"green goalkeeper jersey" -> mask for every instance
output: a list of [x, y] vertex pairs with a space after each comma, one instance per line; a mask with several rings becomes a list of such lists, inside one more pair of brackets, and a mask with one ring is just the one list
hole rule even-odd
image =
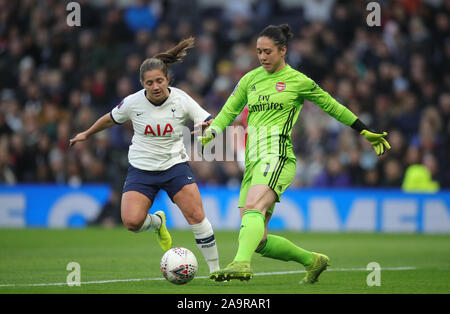
[[349, 126], [355, 122], [357, 118], [350, 110], [340, 104], [312, 80], [300, 72], [287, 65], [277, 73], [268, 73], [263, 67], [259, 67], [245, 74], [236, 86], [233, 92], [211, 125], [211, 128], [220, 133], [240, 114], [244, 107], [248, 105], [247, 131], [246, 162], [256, 161], [268, 154], [274, 154], [287, 158], [295, 158], [292, 145], [291, 134], [293, 126], [297, 119], [305, 99], [314, 103], [327, 113], [342, 123]]

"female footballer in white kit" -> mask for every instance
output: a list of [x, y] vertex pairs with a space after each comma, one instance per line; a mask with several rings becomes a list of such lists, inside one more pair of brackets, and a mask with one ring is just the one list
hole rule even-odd
[[114, 125], [131, 120], [134, 132], [128, 155], [130, 165], [123, 190], [121, 206], [121, 215], [123, 223], [130, 231], [139, 232], [152, 229], [156, 232], [158, 241], [162, 249], [167, 252], [172, 246], [172, 239], [166, 227], [165, 213], [161, 210], [150, 215], [149, 210], [158, 191], [164, 189], [173, 202], [178, 206], [192, 229], [198, 246], [212, 272], [219, 270], [218, 252], [212, 226], [205, 215], [199, 190], [188, 162], [188, 156], [182, 140], [182, 130], [188, 117], [197, 124], [203, 122], [204, 126], [209, 124], [212, 118], [200, 105], [182, 90], [169, 86], [168, 65], [182, 61], [188, 49], [193, 48], [194, 38], [190, 38], [181, 42], [172, 49], [145, 60], [140, 67], [140, 78], [143, 89], [125, 98], [110, 112], [101, 117], [87, 130], [76, 135], [70, 142], [70, 147], [79, 141], [84, 141], [91, 135]]

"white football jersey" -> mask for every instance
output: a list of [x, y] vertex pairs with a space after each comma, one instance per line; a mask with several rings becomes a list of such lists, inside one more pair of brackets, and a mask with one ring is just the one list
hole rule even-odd
[[183, 130], [186, 120], [190, 119], [197, 123], [205, 120], [211, 115], [202, 108], [199, 104], [186, 93], [178, 88], [170, 87], [170, 93], [166, 101], [159, 105], [153, 104], [146, 98], [144, 89], [126, 97], [111, 111], [111, 117], [116, 123], [121, 124], [128, 120], [132, 121], [134, 133], [128, 154], [129, 163], [134, 167], [142, 170], [155, 171], [160, 171], [168, 169], [176, 164], [189, 161], [188, 155], [183, 142]]

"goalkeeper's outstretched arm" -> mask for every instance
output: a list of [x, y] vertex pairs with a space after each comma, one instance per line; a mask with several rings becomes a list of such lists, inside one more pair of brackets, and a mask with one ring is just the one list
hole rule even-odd
[[392, 148], [385, 138], [387, 135], [386, 131], [380, 134], [369, 131], [366, 125], [352, 112], [333, 98], [333, 97], [323, 90], [311, 79], [303, 75], [302, 77], [304, 81], [303, 88], [300, 92], [301, 96], [318, 105], [325, 112], [342, 123], [355, 129], [369, 141], [378, 155], [384, 154], [386, 150]]

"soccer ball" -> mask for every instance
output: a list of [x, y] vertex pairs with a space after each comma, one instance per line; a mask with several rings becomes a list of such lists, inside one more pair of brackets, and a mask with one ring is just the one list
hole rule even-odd
[[196, 257], [190, 250], [180, 247], [169, 249], [164, 255], [161, 260], [160, 265], [163, 276], [170, 282], [178, 285], [185, 284], [191, 281], [194, 277], [197, 271], [198, 267], [198, 263]]

